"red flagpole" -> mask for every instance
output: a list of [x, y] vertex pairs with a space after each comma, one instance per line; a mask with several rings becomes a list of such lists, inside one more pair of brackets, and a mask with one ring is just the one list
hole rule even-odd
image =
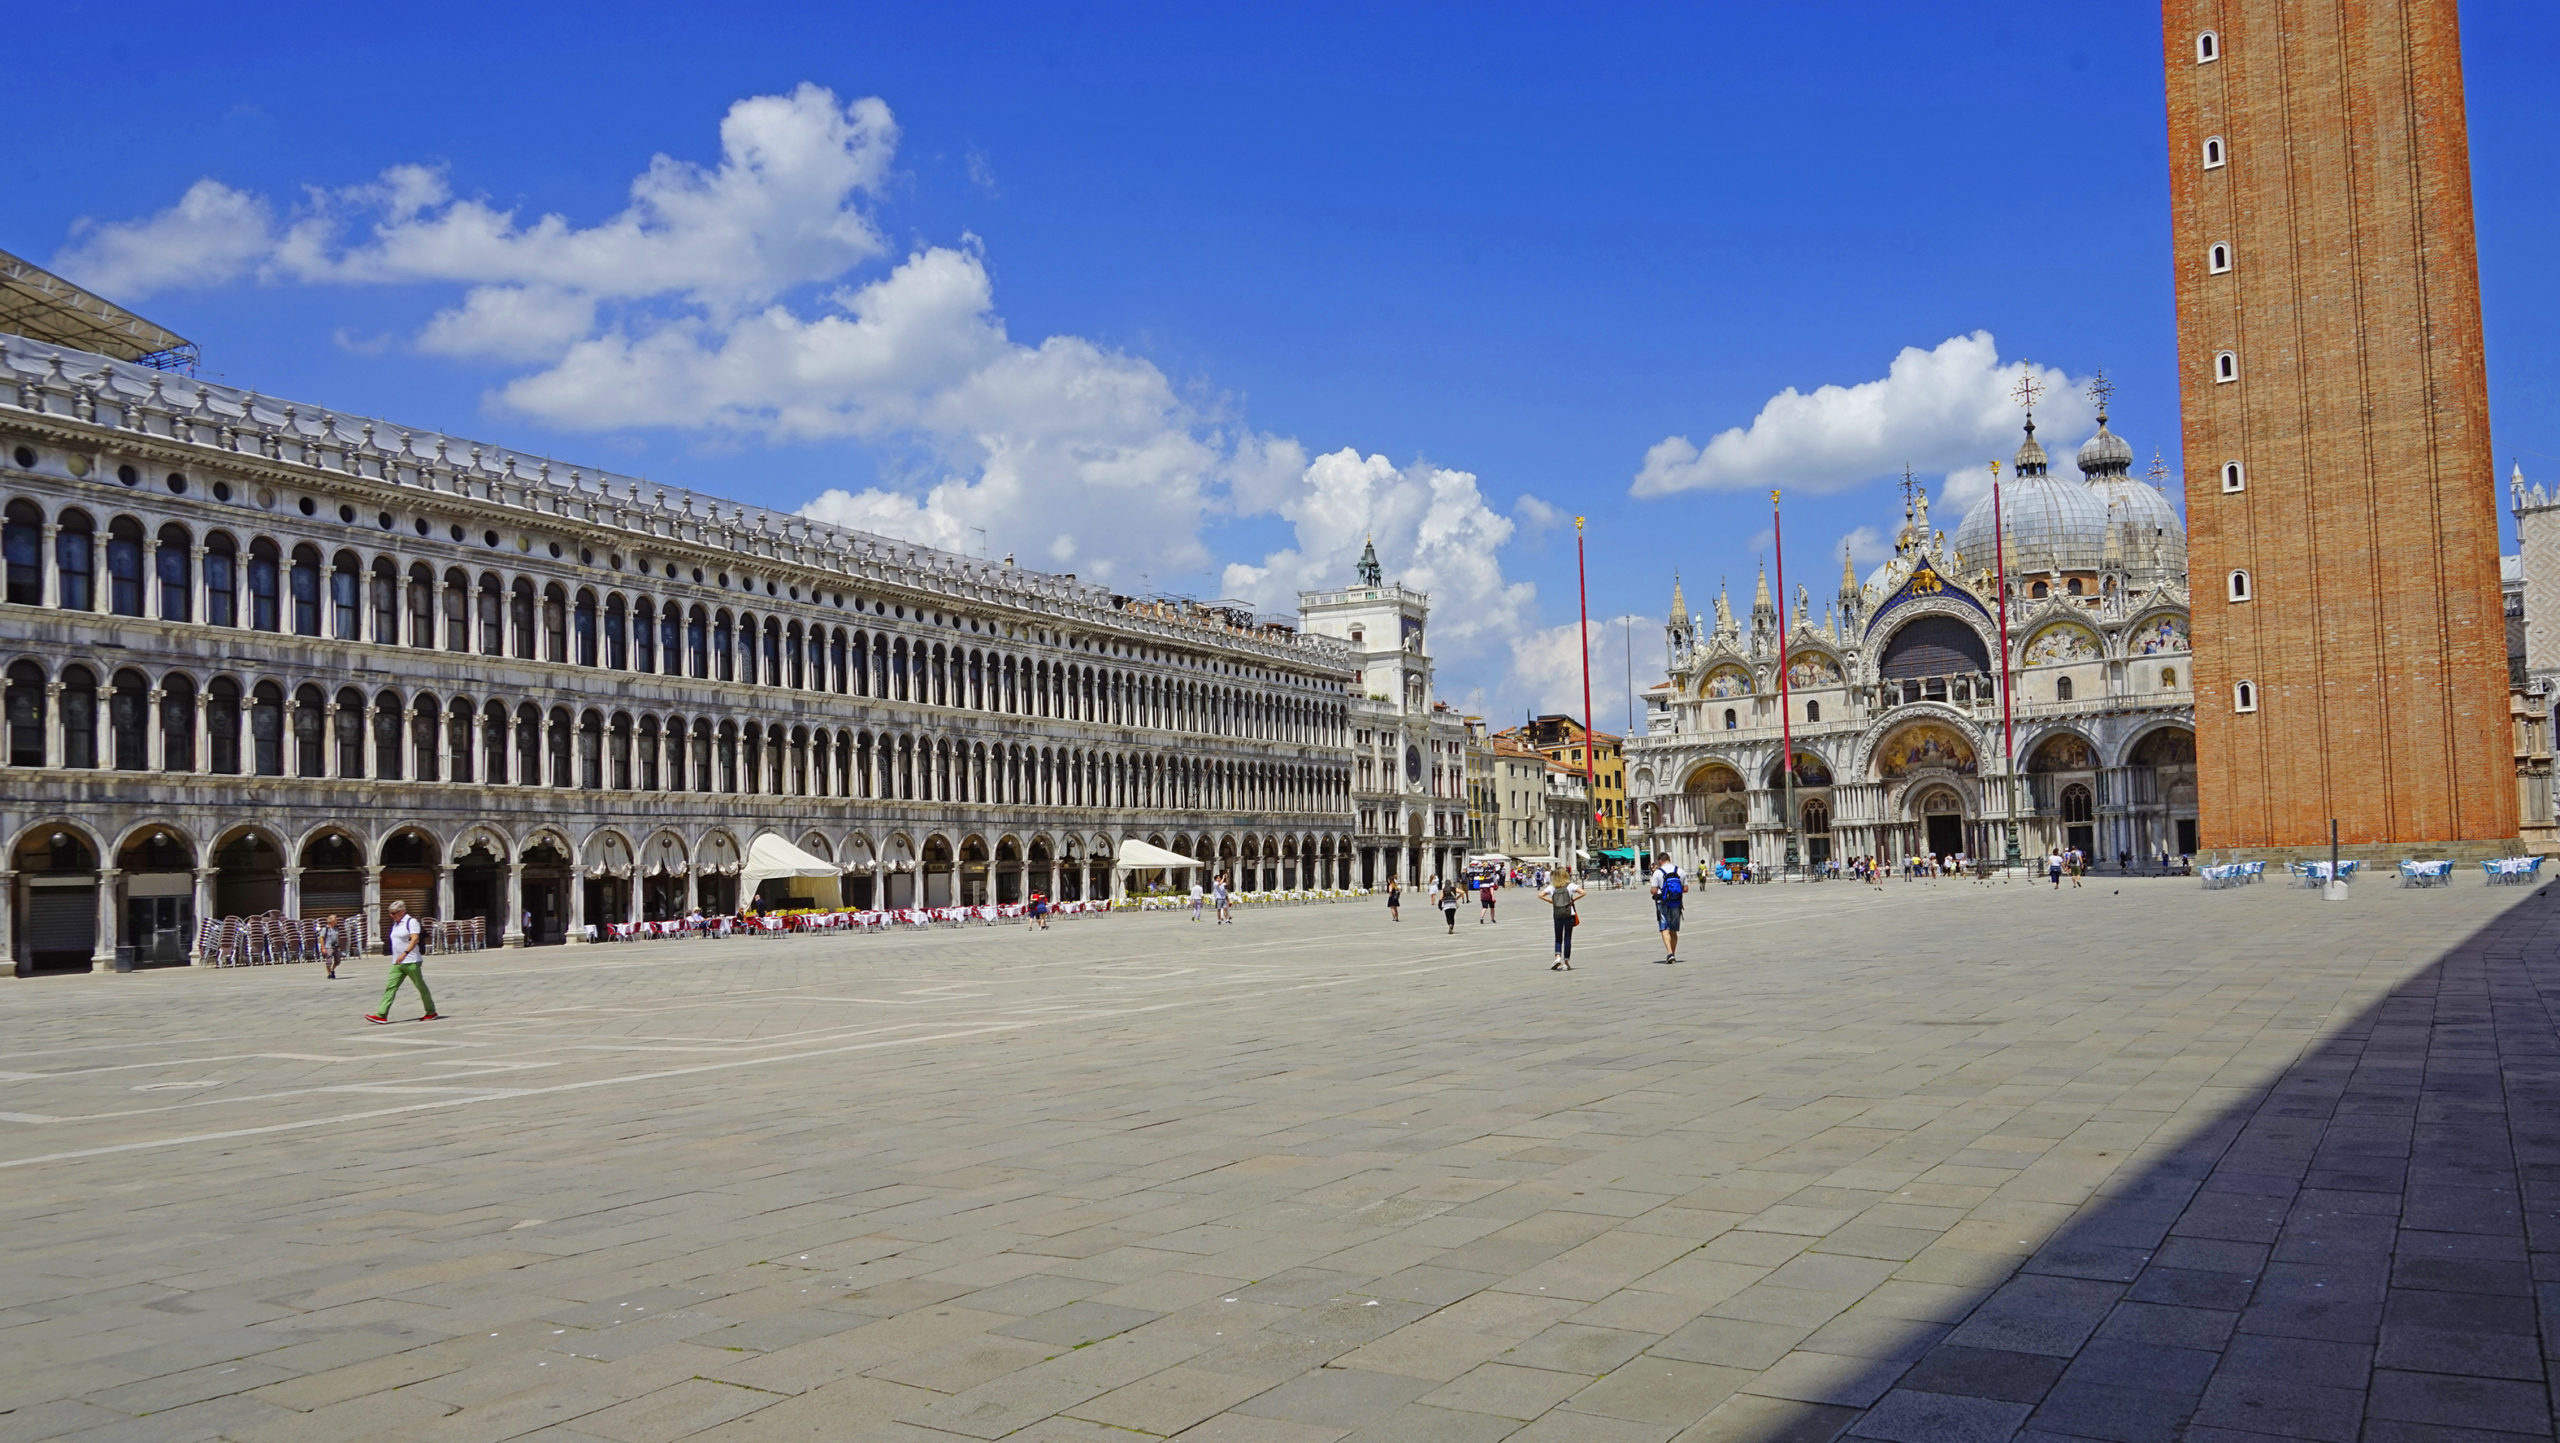
[[2007, 803], [2006, 836], [2009, 861], [2016, 861], [2016, 847], [2014, 735], [2005, 559], [2005, 526], [2002, 519], [1999, 463], [1995, 459], [1991, 464], [1995, 522], [1995, 554], [2001, 654], [2001, 679], [2004, 725], [2004, 769]]
[[[1779, 628], [1779, 675], [1781, 690], [1782, 757], [1790, 798], [1792, 794], [1793, 759], [1791, 735], [1791, 682], [1788, 675], [1789, 657], [1787, 614], [1787, 595], [1784, 577], [1782, 521], [1779, 504], [1780, 493], [1774, 488], [1771, 493], [1773, 512], [1773, 549], [1776, 553], [1776, 563], [1778, 587], [1777, 608]], [[1787, 822], [1791, 841], [1794, 820], [1791, 815]]]
[[1593, 832], [1597, 832], [1596, 789], [1593, 767], [1594, 742], [1593, 738], [1587, 598], [1587, 571], [1584, 555], [1584, 518], [1578, 516], [1576, 520], [1578, 589], [1580, 605], [1580, 634], [1583, 680], [1585, 736], [1583, 748], [1586, 776], [1586, 799], [1592, 809], [1594, 821]]

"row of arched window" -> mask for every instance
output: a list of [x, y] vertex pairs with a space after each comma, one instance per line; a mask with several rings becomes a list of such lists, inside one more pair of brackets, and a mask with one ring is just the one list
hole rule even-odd
[[736, 793], [1073, 807], [1233, 810], [1310, 815], [1340, 811], [1348, 789], [1341, 768], [1032, 744], [950, 735], [554, 705], [303, 685], [168, 673], [154, 680], [135, 667], [105, 673], [74, 662], [52, 677], [34, 660], [19, 660], [6, 670], [7, 758], [11, 766], [465, 783], [623, 791]]
[[670, 676], [827, 692], [965, 710], [1046, 717], [1270, 741], [1339, 742], [1344, 711], [1331, 703], [1243, 687], [1007, 653], [993, 648], [608, 590], [430, 564], [313, 545], [208, 531], [201, 543], [177, 521], [150, 530], [132, 516], [115, 516], [103, 528], [76, 506], [49, 518], [31, 500], [15, 499], [0, 520], [7, 603]]

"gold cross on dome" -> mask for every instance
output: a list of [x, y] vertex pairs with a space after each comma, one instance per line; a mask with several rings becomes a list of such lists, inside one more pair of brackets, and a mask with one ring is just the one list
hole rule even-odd
[[2087, 384], [2086, 392], [2101, 413], [2107, 410], [2116, 386], [2100, 367]]
[[2032, 363], [2022, 363], [2019, 379], [2011, 394], [2012, 399], [2030, 414], [2047, 389], [2036, 376]]

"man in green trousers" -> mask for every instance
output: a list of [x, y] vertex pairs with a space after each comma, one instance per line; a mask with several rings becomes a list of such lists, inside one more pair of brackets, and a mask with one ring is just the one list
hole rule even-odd
[[381, 1003], [376, 1013], [365, 1016], [368, 1023], [385, 1024], [404, 981], [415, 984], [424, 1012], [421, 1021], [440, 1020], [423, 972], [420, 926], [406, 914], [405, 903], [395, 900], [389, 906], [391, 965]]

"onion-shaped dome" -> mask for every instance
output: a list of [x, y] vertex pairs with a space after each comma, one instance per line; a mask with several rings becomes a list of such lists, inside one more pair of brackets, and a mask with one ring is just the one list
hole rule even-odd
[[2123, 563], [2138, 570], [2149, 566], [2156, 540], [2162, 568], [2177, 574], [2186, 570], [2186, 545], [2183, 522], [2161, 491], [2131, 476], [2132, 447], [2109, 430], [2104, 409], [2098, 415], [2099, 431], [2079, 450], [2077, 464], [2087, 485], [2103, 506], [2109, 507], [2119, 529], [2117, 541]]
[[2080, 449], [2077, 456], [2077, 466], [2084, 478], [2092, 482], [2108, 476], [2122, 476], [2129, 473], [2134, 458], [2130, 445], [2108, 429], [2104, 411], [2099, 414], [2099, 430]]
[[[2031, 423], [2016, 458], [2015, 477], [2000, 487], [2001, 508], [2007, 529], [2005, 562], [2011, 574], [2097, 571], [2104, 563], [2109, 518], [2105, 501], [2081, 482], [2052, 477]], [[1952, 541], [1965, 569], [1992, 569], [1997, 553], [1993, 498], [1987, 494], [1967, 512]]]

